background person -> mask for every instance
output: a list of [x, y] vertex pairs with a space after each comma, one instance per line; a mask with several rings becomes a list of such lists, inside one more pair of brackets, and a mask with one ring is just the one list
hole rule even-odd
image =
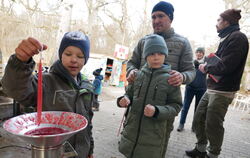
[[94, 92], [94, 98], [92, 110], [95, 111], [99, 111], [99, 107], [100, 105], [98, 99], [98, 97], [101, 93], [102, 85], [103, 76], [101, 74], [102, 68], [98, 68], [100, 69], [96, 69], [93, 73], [93, 74], [95, 77], [94, 82], [93, 80]]
[[[198, 47], [200, 48], [197, 48], [195, 53], [196, 57], [196, 58], [194, 61], [195, 68], [196, 70], [196, 74], [195, 78], [191, 83], [186, 85], [185, 90], [184, 100], [183, 105], [181, 112], [181, 116], [179, 125], [177, 129], [177, 131], [181, 132], [184, 128], [184, 125], [186, 121], [186, 117], [187, 115], [191, 104], [194, 96], [195, 96], [195, 103], [194, 112], [195, 112], [199, 102], [206, 90], [206, 74], [200, 71], [199, 69], [199, 65], [205, 63], [205, 59], [204, 54], [205, 56], [205, 49], [202, 47]], [[192, 131], [194, 131], [193, 126], [192, 127]]]
[[[199, 104], [195, 113], [194, 122], [193, 120], [197, 141], [194, 150], [187, 150], [186, 153], [189, 157], [197, 157], [202, 158], [206, 157], [213, 158], [217, 158], [220, 154], [224, 136], [224, 129], [223, 124], [228, 107], [231, 103], [233, 99], [235, 94], [239, 89], [241, 80], [249, 49], [249, 44], [246, 35], [240, 32], [239, 21], [241, 17], [241, 10], [233, 9], [229, 9], [221, 13], [217, 21], [217, 25], [216, 26], [218, 34], [220, 38], [220, 43], [217, 50], [215, 54], [221, 59], [217, 63], [213, 64], [202, 64], [198, 67], [202, 72], [207, 73], [214, 75], [220, 76], [219, 82], [214, 81], [210, 76], [207, 80], [207, 85], [208, 89], [203, 96]], [[208, 149], [208, 153], [207, 155], [205, 150]], [[207, 147], [208, 142], [209, 144], [208, 148]]]

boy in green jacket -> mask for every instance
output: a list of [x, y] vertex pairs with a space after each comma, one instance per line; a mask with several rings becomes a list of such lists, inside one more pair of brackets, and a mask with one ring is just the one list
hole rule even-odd
[[170, 76], [169, 72], [171, 71], [170, 66], [164, 64], [165, 58], [168, 54], [168, 50], [164, 40], [161, 36], [153, 34], [146, 37], [144, 48], [144, 57], [147, 62], [140, 71], [137, 72], [135, 81], [129, 85], [125, 95], [119, 98], [118, 99], [118, 106], [123, 107], [130, 107], [124, 125], [124, 127], [119, 145], [119, 151], [128, 158], [164, 158], [165, 155], [170, 134], [173, 129], [173, 124], [175, 116], [177, 116], [181, 108], [181, 102], [182, 104], [180, 87], [172, 86], [166, 81]]

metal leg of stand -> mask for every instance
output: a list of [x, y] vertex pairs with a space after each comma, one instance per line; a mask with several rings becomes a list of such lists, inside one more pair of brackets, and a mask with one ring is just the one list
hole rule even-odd
[[16, 101], [14, 99], [13, 104], [13, 116], [17, 116], [20, 115], [20, 104]]

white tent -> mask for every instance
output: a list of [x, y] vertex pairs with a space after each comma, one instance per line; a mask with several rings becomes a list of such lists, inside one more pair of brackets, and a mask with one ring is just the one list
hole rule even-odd
[[83, 70], [82, 68], [81, 73], [83, 73], [89, 80], [93, 80], [94, 78], [93, 71], [99, 68], [103, 68], [103, 71], [100, 73], [104, 76], [105, 75], [105, 71], [104, 70], [106, 69], [107, 57], [102, 54], [98, 54], [90, 53], [90, 56], [86, 65], [84, 65]]

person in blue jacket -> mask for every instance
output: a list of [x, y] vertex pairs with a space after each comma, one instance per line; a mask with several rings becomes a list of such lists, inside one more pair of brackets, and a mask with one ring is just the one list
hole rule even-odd
[[93, 80], [94, 92], [94, 101], [92, 109], [94, 111], [99, 111], [99, 107], [100, 105], [98, 100], [98, 96], [101, 94], [102, 84], [103, 76], [101, 74], [102, 68], [98, 68], [100, 69], [96, 69], [93, 73], [93, 74], [95, 77], [94, 82]]
[[[187, 115], [191, 104], [194, 97], [195, 95], [195, 103], [194, 112], [195, 112], [199, 102], [201, 98], [205, 92], [207, 88], [206, 83], [206, 74], [201, 72], [199, 69], [199, 65], [202, 64], [204, 64], [206, 59], [204, 55], [205, 55], [205, 49], [202, 47], [198, 47], [195, 52], [196, 58], [194, 61], [194, 63], [196, 71], [196, 76], [194, 80], [189, 84], [186, 85], [185, 92], [184, 100], [182, 109], [181, 114], [180, 122], [178, 127], [177, 130], [178, 131], [180, 132], [183, 131]], [[192, 131], [194, 131], [193, 126], [192, 127]]]

